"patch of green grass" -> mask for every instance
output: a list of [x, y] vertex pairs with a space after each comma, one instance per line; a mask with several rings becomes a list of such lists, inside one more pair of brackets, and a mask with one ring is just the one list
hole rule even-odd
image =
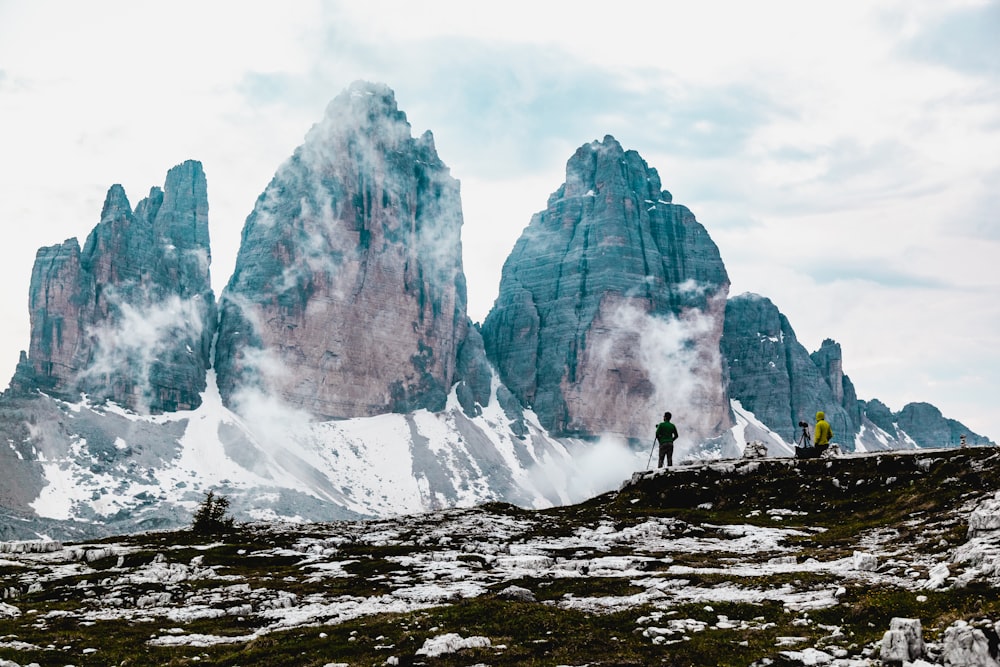
[[[941, 631], [955, 620], [981, 617], [1000, 618], [1000, 602], [995, 589], [985, 585], [975, 585], [959, 589], [939, 591], [908, 591], [891, 588], [851, 588], [836, 607], [811, 612], [811, 616], [819, 622], [838, 625], [867, 642], [878, 641], [889, 627], [891, 619], [895, 617], [919, 618], [926, 632], [935, 629]], [[918, 601], [918, 596], [925, 597], [925, 601]]]
[[[43, 664], [109, 665], [178, 665], [195, 663], [217, 665], [324, 665], [330, 662], [345, 662], [352, 665], [382, 665], [389, 656], [397, 656], [401, 665], [467, 666], [471, 664], [545, 666], [560, 664], [620, 665], [691, 664], [745, 665], [773, 652], [775, 637], [785, 630], [774, 626], [765, 630], [708, 630], [677, 635], [678, 643], [659, 646], [641, 633], [654, 622], [639, 624], [639, 619], [655, 610], [645, 606], [618, 613], [595, 615], [542, 603], [509, 602], [488, 595], [410, 614], [383, 615], [357, 619], [333, 626], [309, 627], [274, 633], [242, 643], [204, 647], [154, 647], [145, 643], [153, 636], [162, 636], [172, 624], [161, 620], [155, 623], [99, 623], [81, 626], [71, 618], [54, 619], [45, 630], [3, 627], [2, 631], [43, 647], [53, 643], [57, 649], [21, 652], [0, 649], [0, 657]], [[716, 603], [710, 612], [705, 605], [686, 604], [676, 608], [674, 618], [692, 618], [712, 624], [722, 615], [761, 624], [790, 619], [776, 603]], [[427, 639], [450, 632], [489, 638], [493, 646], [430, 658], [415, 655]], [[253, 632], [253, 625], [228, 617], [173, 624], [188, 633], [241, 636]], [[586, 594], [620, 594], [623, 581], [601, 580]], [[557, 594], [574, 593], [568, 582], [550, 582]], [[96, 654], [82, 654], [87, 647], [99, 648]]]
[[[126, 623], [105, 621], [84, 625], [71, 617], [49, 619], [43, 631], [26, 626], [8, 634], [6, 624], [0, 624], [3, 633], [16, 636], [17, 640], [38, 646], [38, 649], [13, 649], [0, 647], [0, 657], [21, 664], [35, 662], [41, 665], [75, 665], [82, 667], [128, 664], [133, 665], [170, 665], [187, 663], [175, 661], [185, 654], [196, 655], [198, 651], [187, 648], [157, 648], [144, 645], [150, 636], [157, 633], [158, 624], [139, 622]], [[85, 649], [96, 649], [98, 651], [85, 653]]]
[[790, 586], [798, 590], [813, 590], [832, 587], [840, 581], [835, 574], [821, 572], [783, 572], [757, 576], [732, 575], [723, 573], [685, 573], [677, 576], [689, 582], [689, 586], [712, 587], [729, 584], [745, 589], [754, 589], [767, 590]]

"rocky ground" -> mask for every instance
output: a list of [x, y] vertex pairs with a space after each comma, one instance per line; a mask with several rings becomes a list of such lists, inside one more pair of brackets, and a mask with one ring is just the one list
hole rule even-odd
[[205, 536], [191, 531], [145, 533], [78, 545], [39, 541], [0, 543], [0, 665], [654, 665], [997, 665], [1000, 571], [1000, 450], [968, 448], [807, 460], [775, 459], [724, 461], [637, 474], [620, 489], [582, 504], [541, 511], [498, 505], [368, 522], [239, 526], [231, 533]]

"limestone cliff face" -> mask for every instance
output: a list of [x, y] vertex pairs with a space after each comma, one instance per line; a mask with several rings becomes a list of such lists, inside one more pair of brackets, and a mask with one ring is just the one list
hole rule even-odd
[[82, 391], [97, 400], [109, 399], [137, 411], [161, 412], [196, 407], [205, 386], [216, 316], [214, 295], [210, 286], [207, 184], [201, 164], [191, 160], [170, 170], [163, 189], [154, 187], [133, 211], [120, 184], [110, 187], [99, 222], [81, 249], [76, 239], [38, 250], [29, 291], [31, 339], [27, 357], [22, 359], [12, 385], [16, 390], [38, 389], [74, 399]]
[[866, 402], [861, 402], [861, 408], [866, 419], [874, 426], [883, 431], [893, 440], [897, 439], [899, 436], [896, 426], [896, 419], [890, 408], [876, 398]]
[[29, 290], [29, 310], [31, 326], [31, 337], [28, 357], [22, 356], [15, 379], [19, 380], [25, 390], [40, 389], [58, 394], [72, 392], [78, 372], [85, 366], [89, 354], [89, 346], [84, 332], [87, 322], [84, 302], [91, 291], [92, 280], [81, 279], [80, 248], [77, 239], [72, 238], [59, 245], [40, 248], [36, 254]]
[[430, 132], [414, 140], [404, 113], [398, 109], [392, 90], [383, 85], [358, 82], [329, 103], [324, 119], [310, 130], [304, 142], [280, 168], [246, 221], [234, 273], [222, 297], [216, 361], [220, 391], [228, 405], [238, 404], [241, 390], [253, 388], [279, 396], [284, 402], [320, 417], [360, 417], [395, 411], [442, 408], [456, 376], [456, 359], [469, 328], [460, 238], [462, 220], [459, 185], [438, 156]]
[[718, 348], [729, 281], [716, 245], [688, 208], [672, 204], [670, 194], [662, 190], [659, 177], [635, 151], [625, 151], [613, 137], [582, 146], [567, 162], [566, 181], [549, 199], [547, 209], [534, 216], [503, 267], [499, 295], [482, 328], [486, 352], [506, 385], [521, 402], [535, 410], [542, 424], [554, 434], [591, 436], [610, 433], [647, 440], [665, 410], [673, 411], [694, 442], [721, 434], [731, 423]]
[[822, 369], [797, 338], [788, 320], [769, 299], [753, 294], [744, 294], [728, 299], [722, 348], [728, 366], [730, 395], [771, 429], [790, 442], [796, 442], [802, 432], [796, 425], [801, 421], [810, 423], [809, 437], [812, 437], [816, 411], [823, 411], [835, 434], [835, 440], [847, 449], [853, 449], [853, 438], [858, 426], [843, 405], [844, 395], [853, 396], [853, 387], [843, 372], [839, 345], [831, 341], [825, 342], [821, 353], [816, 353], [822, 364]]

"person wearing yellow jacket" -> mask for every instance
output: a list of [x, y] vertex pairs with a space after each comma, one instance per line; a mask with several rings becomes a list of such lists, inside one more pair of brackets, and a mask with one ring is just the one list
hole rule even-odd
[[825, 419], [825, 413], [819, 410], [816, 414], [815, 436], [814, 434], [813, 445], [820, 451], [824, 450], [829, 446], [830, 442], [833, 437], [833, 433], [829, 423]]

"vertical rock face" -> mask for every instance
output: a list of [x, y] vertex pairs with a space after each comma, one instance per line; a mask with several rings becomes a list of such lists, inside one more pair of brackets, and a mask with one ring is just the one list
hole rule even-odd
[[448, 391], [456, 378], [456, 357], [469, 328], [460, 239], [462, 221], [459, 186], [437, 154], [430, 132], [414, 140], [404, 113], [397, 108], [393, 92], [385, 86], [357, 82], [329, 104], [324, 119], [310, 130], [304, 142], [280, 168], [246, 221], [234, 273], [222, 297], [216, 361], [220, 391], [228, 405], [237, 405], [241, 389], [254, 388], [279, 395], [283, 401], [319, 417], [356, 417], [422, 408], [443, 409]]
[[169, 170], [163, 190], [155, 187], [133, 212], [120, 184], [109, 188], [99, 224], [92, 230], [82, 250], [75, 239], [37, 251], [29, 292], [31, 340], [27, 358], [20, 363], [13, 384], [20, 389], [36, 388], [72, 398], [82, 391], [97, 400], [109, 399], [137, 411], [161, 412], [196, 407], [204, 390], [215, 321], [215, 302], [210, 283], [207, 184], [201, 164], [191, 160]]
[[786, 334], [794, 335], [786, 319], [768, 299], [750, 293], [730, 298], [726, 307], [725, 323], [721, 346], [728, 368], [730, 397], [755, 414], [757, 418], [789, 442], [795, 441], [799, 432], [796, 426], [799, 419], [792, 407], [791, 375], [789, 371], [788, 344], [794, 342], [794, 338], [786, 342]]
[[896, 419], [889, 407], [877, 399], [873, 399], [872, 401], [862, 402], [862, 409], [864, 416], [875, 426], [882, 430], [890, 437], [894, 439], [898, 437], [895, 421]]
[[820, 370], [827, 384], [831, 389], [835, 401], [839, 404], [843, 404], [844, 398], [844, 384], [843, 359], [840, 345], [829, 339], [824, 339], [819, 350], [810, 354], [812, 360]]
[[21, 381], [25, 389], [37, 388], [59, 394], [73, 392], [78, 372], [85, 366], [90, 353], [84, 330], [88, 322], [85, 303], [92, 292], [92, 279], [81, 278], [80, 247], [76, 239], [72, 238], [59, 245], [44, 247], [38, 250], [33, 267], [29, 291], [29, 308], [31, 331], [29, 355], [18, 363]]
[[486, 352], [509, 390], [536, 412], [542, 424], [554, 434], [587, 436], [614, 433], [646, 440], [664, 411], [671, 410], [693, 440], [717, 436], [730, 425], [731, 417], [724, 387], [719, 341], [729, 280], [716, 245], [688, 208], [672, 204], [670, 193], [662, 191], [659, 176], [635, 151], [625, 151], [613, 137], [582, 146], [567, 163], [566, 181], [549, 199], [547, 209], [534, 216], [503, 267], [499, 295], [482, 328]]
[[[845, 394], [853, 395], [853, 387], [842, 371], [842, 359], [839, 346], [832, 341], [825, 342], [821, 352], [812, 357], [798, 341], [788, 320], [769, 299], [753, 294], [743, 294], [730, 299], [726, 307], [725, 326], [721, 344], [728, 366], [730, 395], [771, 429], [790, 442], [795, 442], [802, 431], [796, 426], [800, 420], [814, 425], [816, 411], [824, 411], [835, 435], [835, 440], [850, 449], [857, 426], [841, 403]], [[816, 364], [817, 357], [823, 362], [822, 367]]]

